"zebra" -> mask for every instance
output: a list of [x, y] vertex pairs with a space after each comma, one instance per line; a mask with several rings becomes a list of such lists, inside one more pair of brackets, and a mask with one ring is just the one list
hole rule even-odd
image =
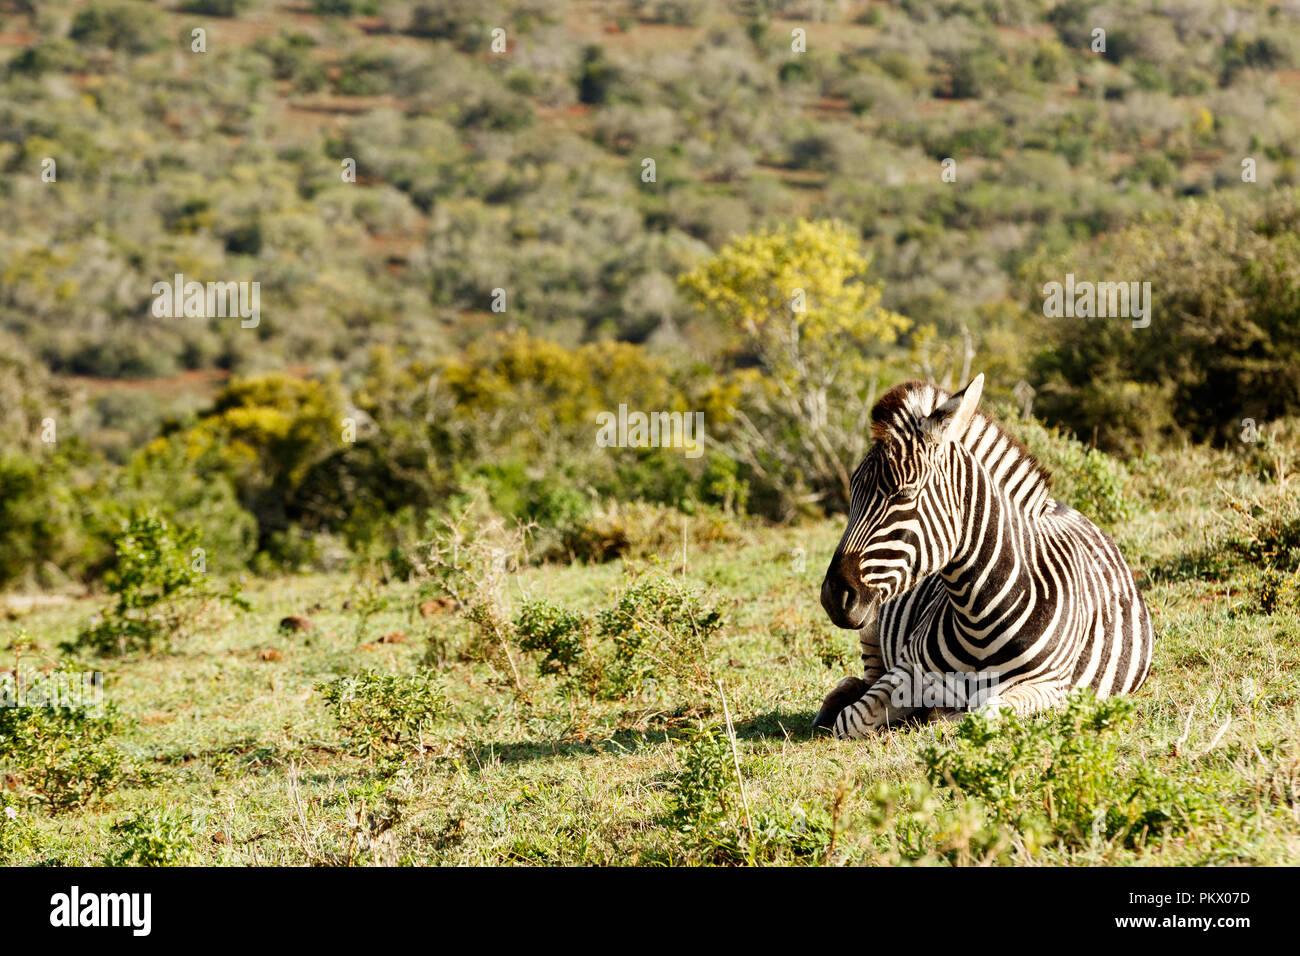
[[858, 630], [865, 677], [845, 677], [827, 697], [813, 724], [843, 738], [859, 738], [904, 719], [974, 710], [1028, 714], [1057, 705], [1075, 688], [1091, 687], [1099, 698], [1136, 691], [1150, 669], [1154, 636], [1148, 612], [1127, 565], [1112, 539], [1077, 511], [1050, 497], [1050, 477], [1023, 446], [977, 410], [984, 379], [981, 373], [956, 395], [917, 381], [896, 385], [877, 402], [871, 413], [872, 446], [852, 476], [848, 525], [826, 571], [820, 601], [835, 626]]

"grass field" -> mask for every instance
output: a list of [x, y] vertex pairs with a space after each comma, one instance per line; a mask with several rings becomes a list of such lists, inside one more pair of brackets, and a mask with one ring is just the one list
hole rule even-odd
[[[522, 567], [501, 576], [499, 596], [512, 616], [527, 598], [585, 611], [609, 605], [630, 574], [687, 583], [725, 619], [689, 667], [665, 660], [658, 680], [614, 696], [583, 692], [574, 682], [541, 674], [508, 625], [495, 631], [456, 609], [421, 614], [431, 579], [383, 584], [380, 575], [321, 575], [249, 582], [250, 613], [225, 612], [168, 653], [103, 658], [81, 652], [76, 667], [106, 672], [105, 697], [126, 719], [111, 741], [129, 757], [118, 785], [102, 799], [58, 814], [24, 804], [10, 863], [94, 864], [150, 838], [201, 864], [615, 864], [673, 862], [1204, 864], [1295, 862], [1300, 855], [1299, 619], [1284, 601], [1273, 614], [1249, 613], [1251, 569], [1228, 557], [1225, 494], [1271, 494], [1232, 459], [1197, 451], [1150, 463], [1129, 478], [1134, 514], [1114, 531], [1142, 580], [1159, 638], [1151, 677], [1134, 699], [1133, 720], [1114, 733], [1090, 728], [1051, 742], [1059, 780], [1023, 755], [1001, 767], [997, 739], [976, 746], [993, 789], [927, 785], [922, 753], [928, 745], [956, 749], [956, 724], [901, 727], [862, 743], [811, 735], [809, 723], [827, 689], [856, 666], [856, 635], [831, 628], [816, 601], [820, 576], [841, 529], [830, 522], [792, 529], [743, 529], [730, 539], [676, 550], [635, 564]], [[318, 684], [365, 671], [428, 676], [438, 701], [414, 742], [390, 745], [341, 732]], [[75, 637], [97, 605], [85, 600], [33, 611], [7, 628], [30, 638], [20, 664], [68, 658], [58, 645]], [[1079, 813], [1097, 821], [1140, 790], [1166, 823], [1142, 834], [1076, 826]], [[1060, 806], [1066, 790], [1091, 793], [1102, 787], [1070, 823]], [[1059, 772], [1071, 747], [1083, 747], [1078, 780]], [[725, 735], [726, 715], [713, 681], [721, 682], [735, 730], [735, 752]], [[293, 632], [278, 625], [286, 615], [310, 616], [314, 629]], [[694, 734], [701, 725], [723, 729], [717, 737]], [[1092, 764], [1111, 781], [1088, 778]]]
[[[1299, 860], [1300, 446], [1299, 6], [1256, 0], [1100, 7], [1078, 0], [946, 4], [677, 0], [0, 0], [0, 714], [0, 865], [921, 864], [1264, 864]], [[989, 376], [988, 407], [1057, 474], [1057, 494], [1112, 532], [1139, 578], [1159, 636], [1151, 678], [1131, 700], [1071, 702], [1044, 715], [901, 725], [864, 742], [839, 742], [809, 726], [826, 692], [860, 668], [856, 635], [831, 627], [818, 588], [841, 531], [845, 476], [878, 389], [903, 378], [968, 379], [967, 367]], [[222, 314], [156, 314], [151, 289], [178, 276], [260, 289], [255, 329]], [[1078, 276], [1090, 290], [1154, 289], [1155, 322], [1107, 324], [1047, 307], [1044, 284]], [[593, 440], [594, 417], [612, 409], [693, 414], [702, 448]], [[102, 674], [103, 708], [50, 707], [38, 695], [44, 676]]]

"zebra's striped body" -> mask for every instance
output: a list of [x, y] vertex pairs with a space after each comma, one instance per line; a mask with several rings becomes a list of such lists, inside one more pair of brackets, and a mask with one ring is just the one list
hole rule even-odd
[[898, 386], [883, 397], [872, 412], [873, 447], [853, 476], [849, 524], [822, 583], [822, 603], [836, 625], [859, 629], [865, 679], [846, 678], [827, 699], [816, 722], [841, 736], [860, 737], [884, 725], [933, 708], [962, 710], [985, 706], [1026, 714], [1057, 704], [1075, 687], [1090, 687], [1101, 697], [1137, 690], [1149, 670], [1154, 637], [1147, 611], [1127, 565], [1111, 539], [1081, 514], [1050, 498], [1048, 478], [1025, 449], [976, 411], [983, 378], [979, 376], [956, 397], [918, 382]]

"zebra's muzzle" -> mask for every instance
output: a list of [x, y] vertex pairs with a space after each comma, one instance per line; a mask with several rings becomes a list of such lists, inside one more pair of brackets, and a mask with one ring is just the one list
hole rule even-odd
[[831, 620], [837, 627], [856, 630], [865, 624], [879, 602], [879, 594], [871, 589], [852, 584], [842, 575], [835, 571], [828, 571], [821, 589], [821, 603]]

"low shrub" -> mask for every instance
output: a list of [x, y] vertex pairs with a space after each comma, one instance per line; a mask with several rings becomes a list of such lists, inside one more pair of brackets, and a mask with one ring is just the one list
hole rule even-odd
[[669, 815], [675, 829], [680, 833], [702, 837], [713, 834], [730, 815], [740, 798], [729, 740], [724, 731], [717, 727], [699, 730], [689, 735], [687, 745], [680, 751], [680, 765], [669, 786]]
[[0, 707], [0, 765], [17, 785], [17, 794], [29, 802], [45, 807], [54, 812], [64, 812], [101, 800], [123, 782], [128, 763], [124, 754], [114, 740], [123, 722], [112, 704], [97, 707], [77, 706], [26, 706]]
[[663, 681], [685, 687], [713, 689], [709, 671], [707, 642], [725, 623], [719, 610], [705, 606], [694, 590], [665, 575], [655, 574], [635, 580], [624, 589], [613, 606], [596, 614], [597, 636], [611, 640], [614, 648], [608, 679], [610, 691], [619, 696], [640, 692]]
[[318, 688], [353, 750], [363, 757], [399, 758], [406, 752], [423, 750], [422, 732], [434, 723], [444, 705], [444, 694], [429, 676], [421, 675], [387, 675], [365, 671], [317, 684]]
[[513, 622], [520, 647], [529, 652], [536, 652], [542, 655], [538, 665], [539, 673], [546, 675], [574, 675], [591, 666], [592, 657], [590, 620], [581, 613], [559, 607], [545, 600], [525, 603]]
[[195, 854], [193, 843], [195, 833], [192, 821], [174, 807], [145, 809], [113, 825], [111, 846], [103, 865], [117, 867], [135, 866], [144, 867], [183, 866], [193, 863]]
[[1127, 698], [1094, 699], [1089, 691], [1074, 692], [1061, 709], [1026, 720], [1007, 713], [992, 717], [972, 713], [960, 723], [951, 744], [927, 746], [921, 755], [931, 784], [980, 801], [994, 822], [1020, 833], [1028, 844], [1060, 844], [1076, 850], [1100, 839], [1117, 840], [1130, 847], [1186, 832], [1200, 816], [1203, 803], [1198, 795], [1146, 764], [1128, 773], [1119, 761], [1119, 736], [1131, 725], [1133, 705]]
[[831, 813], [821, 806], [800, 804], [791, 809], [769, 806], [753, 809], [746, 807], [728, 734], [723, 727], [701, 727], [687, 734], [685, 746], [680, 750], [679, 766], [669, 783], [667, 823], [679, 838], [688, 861], [725, 865], [789, 862], [817, 862], [827, 860], [834, 848], [835, 823]]
[[0, 865], [9, 865], [18, 859], [23, 853], [31, 850], [36, 844], [35, 831], [30, 813], [20, 800], [16, 799], [4, 790], [0, 790]]
[[114, 540], [115, 556], [112, 569], [104, 576], [108, 590], [117, 597], [114, 605], [105, 610], [101, 620], [80, 632], [76, 643], [100, 653], [169, 650], [176, 639], [187, 636], [211, 601], [219, 600], [246, 611], [250, 606], [233, 580], [225, 591], [218, 591], [205, 575], [206, 565], [196, 532], [176, 529], [167, 520], [153, 513], [134, 516]]
[[1288, 572], [1300, 569], [1300, 492], [1284, 486], [1249, 498], [1227, 494], [1228, 519], [1231, 531], [1231, 550], [1252, 565]]
[[513, 622], [513, 632], [520, 649], [539, 656], [537, 668], [541, 674], [561, 676], [570, 688], [591, 696], [617, 700], [636, 695], [711, 690], [708, 640], [724, 625], [721, 613], [705, 605], [695, 591], [666, 575], [653, 574], [629, 581], [612, 605], [591, 616], [544, 601], [526, 601]]
[[1283, 572], [1271, 567], [1249, 569], [1243, 579], [1244, 600], [1232, 608], [1236, 614], [1249, 613], [1271, 615], [1280, 611], [1300, 609], [1300, 583], [1295, 574]]

